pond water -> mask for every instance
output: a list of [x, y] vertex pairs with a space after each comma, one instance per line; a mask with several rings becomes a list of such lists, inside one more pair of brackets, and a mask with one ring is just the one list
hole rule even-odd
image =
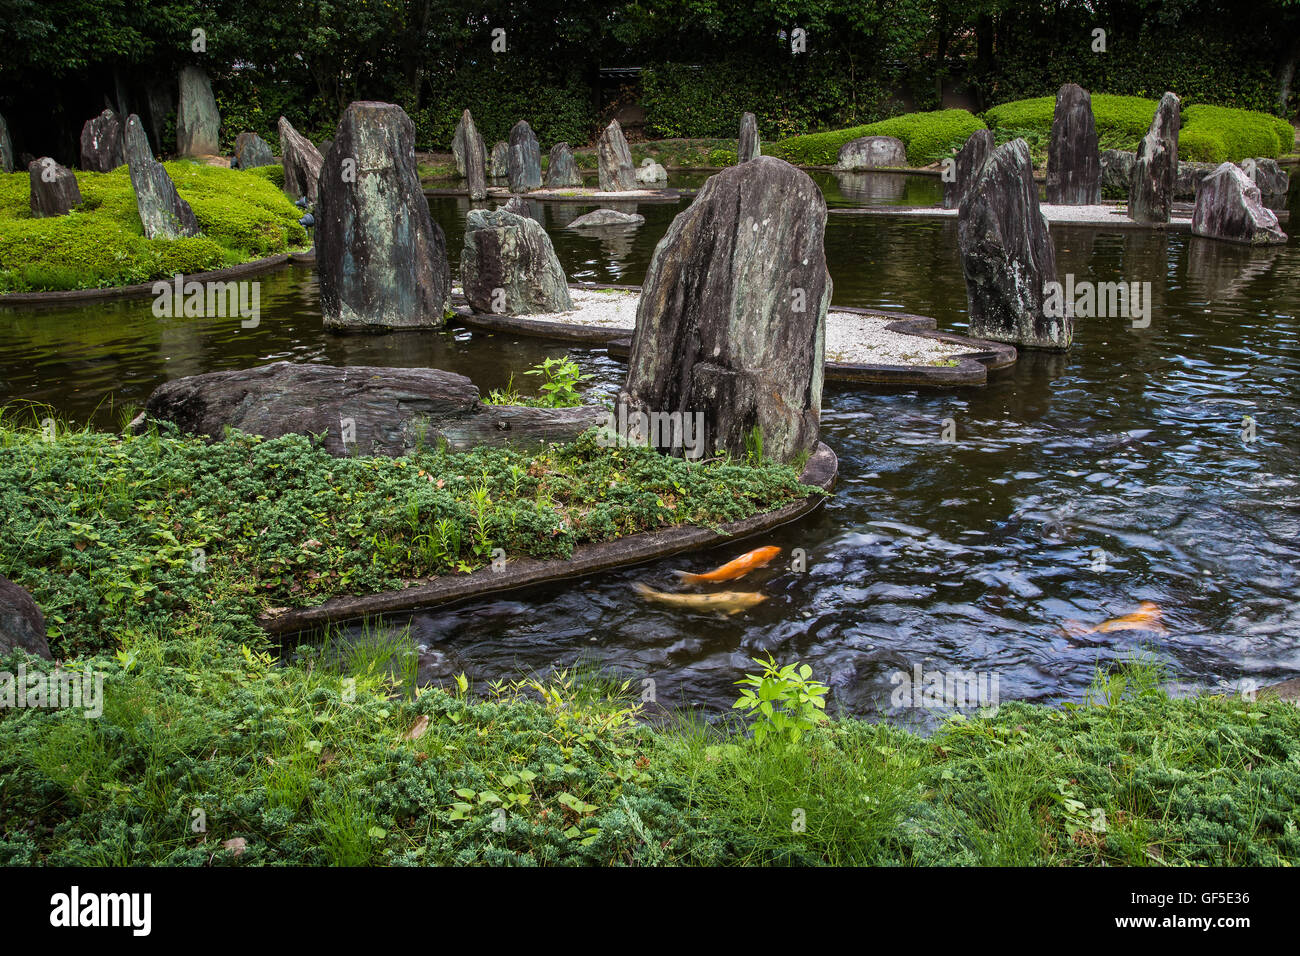
[[[1300, 673], [1300, 326], [1300, 242], [1258, 251], [1176, 235], [1053, 226], [1059, 272], [1081, 280], [1150, 282], [1154, 306], [1145, 330], [1120, 317], [1078, 319], [1075, 348], [1063, 357], [1028, 354], [982, 389], [889, 391], [827, 387], [822, 438], [841, 458], [837, 494], [818, 512], [763, 539], [409, 617], [429, 680], [463, 669], [477, 683], [576, 665], [599, 665], [636, 681], [653, 678], [658, 701], [725, 713], [752, 655], [804, 661], [832, 686], [832, 709], [860, 714], [888, 711], [895, 672], [971, 671], [997, 677], [1000, 699], [1080, 699], [1097, 666], [1143, 649], [1167, 661], [1182, 687], [1204, 687], [1245, 678], [1265, 683]], [[313, 271], [293, 267], [262, 277], [260, 326], [243, 330], [237, 320], [157, 319], [147, 301], [0, 314], [0, 401], [44, 401], [63, 417], [112, 427], [166, 378], [277, 361], [443, 367], [469, 375], [486, 392], [566, 345], [464, 332], [338, 337], [322, 333]], [[825, 242], [836, 304], [933, 315], [943, 330], [964, 331], [966, 302], [953, 223], [830, 215]], [[741, 583], [765, 590], [771, 600], [732, 618], [701, 617], [639, 602], [630, 584], [670, 585], [674, 568], [705, 570], [761, 543], [805, 550], [806, 572], [773, 565]], [[682, 203], [639, 203], [646, 224], [621, 236], [587, 237], [562, 228], [591, 204], [535, 203], [571, 279], [635, 284]], [[817, 174], [832, 204], [934, 202], [940, 185], [931, 177], [899, 177], [889, 186]], [[1141, 599], [1161, 604], [1169, 634], [1127, 631], [1067, 637], [1059, 625], [1068, 618], [1094, 624], [1134, 610]], [[616, 389], [625, 367], [599, 351], [571, 350], [601, 393]], [[458, 263], [467, 201], [441, 196], [430, 203]], [[1292, 217], [1300, 224], [1300, 193], [1292, 189]], [[956, 442], [942, 441], [945, 419], [956, 429]]]

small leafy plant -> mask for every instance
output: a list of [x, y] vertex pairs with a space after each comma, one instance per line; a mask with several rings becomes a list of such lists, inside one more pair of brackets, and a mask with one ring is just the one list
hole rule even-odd
[[809, 665], [796, 663], [780, 666], [770, 654], [767, 659], [753, 658], [753, 662], [763, 668], [762, 675], [748, 675], [736, 684], [745, 686], [739, 699], [734, 702], [733, 709], [745, 708], [756, 719], [754, 725], [754, 741], [761, 746], [770, 735], [792, 744], [798, 742], [804, 732], [827, 720], [824, 699], [829, 689], [827, 685], [811, 679], [812, 669]]
[[541, 388], [543, 395], [538, 402], [539, 406], [552, 408], [580, 406], [583, 400], [577, 390], [577, 385], [591, 377], [582, 374], [576, 362], [566, 356], [560, 359], [548, 358], [542, 363], [525, 372], [526, 375], [539, 375], [545, 377]]

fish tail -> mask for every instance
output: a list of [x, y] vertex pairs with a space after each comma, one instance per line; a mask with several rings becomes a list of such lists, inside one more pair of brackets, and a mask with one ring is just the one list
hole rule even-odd
[[679, 570], [675, 570], [671, 572], [678, 576], [679, 580], [685, 583], [700, 583], [708, 579], [703, 575]]
[[658, 596], [658, 592], [641, 582], [635, 582], [631, 585], [634, 591], [644, 597], [654, 597]]

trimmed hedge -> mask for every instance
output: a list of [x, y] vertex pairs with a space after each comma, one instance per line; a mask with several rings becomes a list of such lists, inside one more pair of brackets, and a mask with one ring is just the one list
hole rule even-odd
[[203, 232], [200, 236], [175, 240], [145, 238], [126, 166], [109, 173], [76, 172], [83, 203], [67, 216], [33, 219], [29, 215], [30, 180], [28, 172], [0, 175], [0, 291], [43, 291], [120, 286], [223, 267], [304, 246], [308, 242], [305, 230], [297, 221], [301, 214], [274, 183], [276, 166], [255, 174], [177, 160], [164, 164], [182, 198], [189, 202]]
[[965, 110], [949, 109], [939, 111], [905, 114], [866, 125], [790, 138], [768, 145], [764, 152], [792, 163], [803, 165], [831, 165], [836, 162], [840, 148], [846, 143], [861, 136], [880, 135], [897, 137], [906, 145], [908, 162], [915, 167], [927, 165], [950, 155], [966, 141], [973, 132], [986, 127], [981, 120]]

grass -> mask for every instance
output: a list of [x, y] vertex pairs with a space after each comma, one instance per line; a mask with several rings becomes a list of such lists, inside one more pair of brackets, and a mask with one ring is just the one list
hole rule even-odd
[[0, 292], [99, 288], [134, 284], [233, 265], [307, 245], [306, 231], [297, 222], [302, 213], [283, 195], [275, 179], [283, 173], [278, 166], [244, 172], [183, 161], [164, 163], [181, 197], [191, 205], [201, 229], [201, 236], [173, 240], [145, 238], [126, 166], [108, 173], [77, 172], [83, 203], [67, 216], [32, 219], [29, 212], [30, 181], [27, 172], [0, 175]]

